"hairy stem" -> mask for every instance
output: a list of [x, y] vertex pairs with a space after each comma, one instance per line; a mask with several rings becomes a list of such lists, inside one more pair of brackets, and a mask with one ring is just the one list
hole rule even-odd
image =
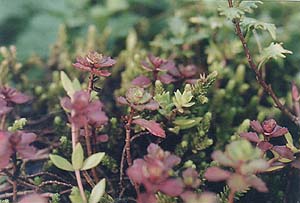
[[[262, 87], [267, 94], [271, 97], [279, 110], [286, 115], [298, 126], [300, 126], [300, 118], [296, 117], [288, 108], [284, 106], [274, 92], [271, 86], [267, 84], [257, 67], [253, 59], [249, 49], [248, 47], [240, 26], [240, 22], [239, 19], [235, 19], [234, 21], [236, 34], [239, 38], [241, 42], [250, 67], [252, 69], [256, 76], [256, 78], [258, 82]], [[233, 8], [233, 5], [232, 0], [228, 0], [229, 7]]]

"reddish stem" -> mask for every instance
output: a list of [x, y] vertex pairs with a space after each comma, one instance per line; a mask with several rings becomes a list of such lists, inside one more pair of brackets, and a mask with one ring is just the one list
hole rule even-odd
[[[269, 94], [273, 100], [279, 110], [286, 115], [298, 126], [300, 126], [300, 118], [299, 118], [292, 113], [288, 108], [284, 106], [274, 92], [271, 86], [272, 85], [267, 84], [259, 70], [257, 68], [256, 64], [255, 64], [249, 49], [248, 50], [247, 44], [241, 29], [239, 19], [234, 19], [235, 29], [236, 33], [239, 38], [241, 42], [250, 67], [254, 72], [256, 76], [256, 78], [258, 82], [262, 87], [267, 94]], [[233, 6], [232, 0], [228, 0], [229, 7], [232, 8]]]
[[[85, 141], [86, 143], [88, 156], [91, 156], [93, 152], [91, 145], [91, 142], [89, 132], [88, 125], [86, 125], [84, 126], [85, 136]], [[98, 178], [96, 170], [97, 169], [93, 168], [90, 170], [92, 171], [92, 175], [96, 183], [100, 182], [99, 181], [99, 176]]]
[[228, 197], [228, 203], [234, 203], [235, 191], [234, 190], [230, 190], [230, 193]]
[[6, 115], [7, 114], [3, 114], [1, 118], [0, 125], [0, 130], [4, 130], [5, 127]]
[[133, 120], [134, 110], [132, 107], [130, 110], [129, 116], [128, 114], [127, 122], [125, 126], [126, 133], [125, 144], [126, 155], [128, 166], [131, 166], [132, 165], [132, 161], [131, 157], [130, 148], [131, 130], [131, 125]]

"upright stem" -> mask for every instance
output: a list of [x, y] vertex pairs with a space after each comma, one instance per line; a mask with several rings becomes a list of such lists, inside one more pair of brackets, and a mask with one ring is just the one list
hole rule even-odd
[[[241, 29], [239, 19], [235, 19], [234, 21], [236, 34], [239, 38], [241, 42], [250, 67], [254, 72], [256, 76], [256, 78], [259, 84], [263, 87], [264, 91], [268, 93], [271, 97], [279, 110], [286, 115], [298, 126], [300, 126], [300, 118], [299, 118], [292, 113], [291, 112], [288, 108], [284, 106], [274, 92], [271, 86], [267, 84], [257, 67], [247, 46], [247, 44]], [[228, 0], [229, 7], [233, 8], [233, 5], [232, 0]]]
[[[85, 125], [84, 128], [85, 134], [85, 138], [87, 149], [88, 156], [91, 156], [93, 152], [91, 145], [91, 142], [89, 132], [88, 125]], [[100, 182], [99, 181], [99, 177], [98, 176], [95, 168], [92, 168], [91, 171], [92, 171], [92, 175], [96, 183]]]
[[234, 190], [230, 190], [230, 193], [228, 197], [228, 203], [234, 203], [235, 191]]
[[[85, 132], [85, 140], [87, 148], [87, 152], [89, 156], [92, 155], [93, 151], [92, 149], [91, 142], [89, 134], [88, 126], [87, 124], [84, 128]], [[92, 73], [90, 73], [88, 84], [88, 88], [87, 91], [89, 95], [90, 97], [91, 95], [91, 91], [92, 93], [94, 79], [95, 75]], [[91, 171], [92, 171], [92, 175], [96, 182], [96, 183], [99, 182], [99, 178], [98, 176], [95, 168], [92, 168]]]
[[125, 126], [126, 133], [125, 144], [126, 155], [128, 166], [131, 166], [132, 164], [132, 162], [130, 150], [130, 146], [131, 130], [131, 126], [133, 118], [134, 111], [135, 110], [131, 108], [130, 110], [130, 114], [128, 116], [127, 122]]
[[17, 175], [16, 172], [17, 174], [17, 160], [16, 153], [14, 153], [12, 157], [13, 167], [13, 175], [12, 173], [13, 177], [12, 181], [13, 191], [13, 202], [16, 202], [17, 200], [17, 183], [16, 179]]
[[[78, 187], [80, 192], [81, 197], [83, 201], [83, 203], [87, 203], [87, 200], [84, 190], [81, 177], [80, 172], [79, 170], [75, 170], [75, 174], [77, 182]], [[74, 124], [75, 123], [71, 123], [72, 140], [72, 146], [73, 150], [74, 150], [78, 141], [78, 130]], [[74, 111], [72, 111], [71, 114], [74, 114]]]
[[0, 130], [4, 130], [5, 126], [6, 114], [3, 114], [0, 121]]

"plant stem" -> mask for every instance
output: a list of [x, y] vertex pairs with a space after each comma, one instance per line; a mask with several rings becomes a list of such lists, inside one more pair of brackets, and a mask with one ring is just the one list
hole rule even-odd
[[1, 118], [0, 125], [0, 130], [4, 130], [5, 126], [6, 114], [3, 114]]
[[[256, 76], [256, 78], [258, 82], [263, 88], [265, 92], [269, 94], [273, 100], [279, 110], [286, 115], [299, 127], [300, 127], [300, 118], [294, 115], [288, 108], [284, 106], [274, 92], [271, 86], [272, 85], [268, 85], [257, 68], [257, 67], [247, 46], [247, 44], [241, 29], [239, 19], [235, 19], [234, 21], [236, 34], [239, 38], [241, 42], [250, 67], [254, 72]], [[232, 0], [228, 0], [229, 7], [232, 8], [233, 6]]]
[[[80, 172], [79, 170], [75, 170], [75, 174], [77, 183], [83, 203], [87, 203], [87, 199], [85, 194], [82, 182]], [[73, 150], [74, 150], [78, 141], [78, 130], [74, 124], [75, 123], [71, 123], [72, 140], [72, 146]], [[73, 114], [75, 113], [74, 110], [70, 113]]]
[[133, 118], [134, 110], [133, 108], [130, 108], [130, 112], [128, 116], [126, 126], [125, 124], [126, 135], [125, 142], [125, 146], [127, 162], [128, 166], [131, 166], [132, 165], [132, 161], [131, 157], [130, 148], [131, 130], [131, 126]]
[[12, 195], [13, 202], [16, 202], [17, 200], [17, 183], [16, 179], [17, 175], [17, 159], [16, 152], [12, 155], [13, 169], [13, 175], [12, 173], [13, 177], [12, 181], [13, 193], [13, 197]]
[[234, 190], [230, 190], [230, 193], [228, 197], [228, 203], [234, 203], [235, 190], [234, 192]]
[[[85, 141], [86, 143], [88, 156], [91, 156], [93, 152], [92, 150], [90, 137], [89, 132], [88, 125], [86, 125], [84, 126], [85, 136]], [[93, 168], [90, 170], [92, 171], [92, 175], [95, 180], [96, 183], [100, 182], [99, 181], [99, 176], [98, 178], [96, 170], [97, 169]]]

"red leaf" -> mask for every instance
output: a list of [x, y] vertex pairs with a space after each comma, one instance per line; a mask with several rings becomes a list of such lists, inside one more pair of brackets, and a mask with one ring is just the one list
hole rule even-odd
[[263, 133], [264, 131], [261, 125], [258, 121], [254, 120], [250, 122], [251, 127], [257, 132], [259, 133]]
[[149, 120], [141, 119], [134, 119], [132, 123], [139, 125], [144, 128], [145, 128], [151, 133], [156, 136], [164, 138], [166, 137], [165, 131], [161, 128], [160, 124], [157, 123], [153, 120], [147, 121]]
[[253, 132], [248, 132], [244, 133], [241, 133], [240, 136], [252, 142], [258, 143], [259, 142], [260, 142], [259, 138], [257, 134]]
[[287, 133], [288, 133], [288, 129], [284, 127], [277, 126], [274, 130], [270, 135], [270, 137], [278, 137], [283, 135]]
[[222, 181], [226, 180], [227, 179], [231, 176], [231, 173], [222, 169], [221, 169], [218, 167], [209, 167], [206, 171], [204, 175], [207, 180], [215, 182]]
[[274, 146], [272, 144], [266, 141], [262, 141], [258, 143], [257, 147], [261, 149], [261, 150], [265, 152], [266, 151], [272, 148]]
[[284, 146], [275, 146], [271, 149], [277, 152], [281, 157], [287, 158], [292, 160], [293, 158], [294, 160], [294, 155], [293, 153], [288, 147]]

